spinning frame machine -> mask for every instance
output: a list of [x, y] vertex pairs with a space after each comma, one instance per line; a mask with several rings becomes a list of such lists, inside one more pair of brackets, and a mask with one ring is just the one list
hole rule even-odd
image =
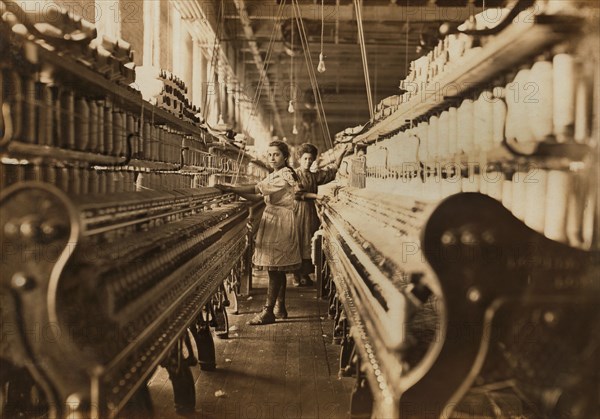
[[208, 185], [214, 182], [249, 182], [266, 176], [265, 166], [239, 148], [209, 133], [196, 116], [198, 109], [187, 100], [185, 83], [162, 71], [155, 80], [163, 87], [153, 105], [128, 86], [136, 80], [130, 44], [104, 37], [98, 43], [94, 25], [71, 13], [54, 9], [51, 16], [22, 11], [15, 2], [3, 1], [0, 25], [0, 99], [1, 119], [0, 212], [2, 243], [2, 259], [0, 288], [2, 333], [1, 352], [2, 415], [8, 417], [114, 417], [120, 414], [148, 416], [152, 408], [146, 382], [159, 364], [167, 368], [173, 387], [177, 412], [194, 411], [196, 389], [190, 368], [197, 364], [204, 370], [215, 369], [215, 350], [210, 328], [220, 337], [228, 337], [227, 310], [236, 310], [235, 296], [245, 275], [251, 275], [249, 256], [252, 251], [252, 237], [248, 228], [261, 206], [250, 206]]
[[[513, 8], [493, 11], [504, 19], [485, 20], [485, 11], [460, 25], [449, 25], [447, 34], [428, 54], [411, 63], [410, 72], [400, 83], [401, 94], [382, 100], [372, 121], [363, 127], [350, 128], [337, 136], [338, 142], [354, 142], [356, 150], [367, 150], [344, 159], [336, 182], [321, 189], [333, 198], [319, 209], [322, 225], [313, 242], [319, 292], [330, 299], [329, 315], [335, 320], [334, 342], [341, 344], [340, 375], [356, 378], [351, 400], [351, 417], [421, 418], [482, 417], [598, 417], [600, 321], [598, 310], [600, 287], [598, 261], [598, 122], [599, 74], [597, 6], [580, 2], [517, 1]], [[324, 155], [324, 163], [334, 161], [334, 150]]]
[[[597, 27], [570, 3], [519, 1], [509, 23], [486, 29], [475, 18], [448, 34], [430, 54], [415, 62], [401, 87], [405, 93], [379, 103], [375, 119], [350, 140], [367, 148], [367, 156], [347, 158], [338, 183], [327, 188], [334, 200], [320, 208], [323, 226], [314, 243], [319, 283], [330, 299], [335, 341], [341, 344], [340, 374], [356, 377], [350, 413], [356, 417], [497, 417], [502, 415], [591, 417], [598, 412], [598, 339], [597, 194], [598, 84]], [[61, 416], [79, 412], [113, 417], [130, 405], [149, 406], [144, 382], [159, 363], [170, 371], [178, 411], [192, 408], [194, 395], [189, 366], [197, 362], [206, 369], [215, 368], [210, 324], [225, 334], [224, 281], [234, 285], [248, 263], [248, 207], [207, 186], [211, 175], [227, 181], [241, 171], [250, 181], [265, 171], [229, 145], [216, 144], [173, 90], [182, 87], [177, 81], [155, 107], [125, 86], [132, 81], [126, 42], [108, 40], [92, 47], [93, 27], [75, 16], [62, 15], [61, 35], [42, 33], [20, 14], [3, 14], [1, 49], [10, 59], [2, 64], [2, 288], [2, 382], [6, 391], [5, 412]], [[530, 106], [511, 93], [533, 82], [537, 82], [541, 100]], [[225, 258], [226, 251], [241, 255], [239, 261]], [[549, 90], [566, 101], [548, 99]], [[195, 340], [199, 358], [194, 357], [191, 341]]]

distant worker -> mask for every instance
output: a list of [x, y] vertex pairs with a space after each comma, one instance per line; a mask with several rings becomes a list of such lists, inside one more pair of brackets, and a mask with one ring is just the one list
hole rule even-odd
[[312, 286], [313, 282], [309, 275], [313, 270], [311, 258], [311, 241], [314, 234], [318, 229], [320, 224], [315, 205], [315, 200], [324, 202], [328, 197], [318, 194], [318, 186], [328, 183], [334, 180], [343, 158], [347, 151], [351, 150], [351, 145], [345, 146], [343, 150], [336, 159], [333, 167], [312, 172], [311, 167], [317, 158], [318, 152], [317, 147], [309, 143], [304, 143], [299, 148], [297, 155], [300, 166], [296, 171], [304, 192], [297, 195], [298, 204], [295, 210], [296, 222], [300, 244], [300, 251], [302, 259], [302, 267], [294, 273], [294, 286]]

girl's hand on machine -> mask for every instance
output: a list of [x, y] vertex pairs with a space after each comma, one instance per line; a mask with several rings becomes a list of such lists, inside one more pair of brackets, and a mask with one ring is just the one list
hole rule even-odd
[[329, 202], [330, 198], [329, 196], [325, 195], [318, 195], [316, 199], [320, 204], [325, 204]]

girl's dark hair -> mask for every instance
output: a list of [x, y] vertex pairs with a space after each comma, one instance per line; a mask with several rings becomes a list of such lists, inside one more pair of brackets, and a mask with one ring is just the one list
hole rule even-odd
[[290, 152], [288, 145], [284, 142], [279, 140], [275, 140], [275, 141], [270, 142], [268, 146], [271, 147], [276, 147], [279, 149], [283, 156], [285, 160], [285, 167], [289, 168], [291, 170], [292, 176], [295, 181], [299, 181], [299, 179], [295, 171], [289, 166], [289, 162]]
[[268, 146], [271, 147], [277, 147], [280, 151], [286, 160], [290, 157], [290, 151], [288, 145], [284, 142], [279, 140], [275, 140], [271, 142], [270, 142]]
[[297, 153], [299, 158], [300, 157], [304, 154], [309, 154], [316, 160], [318, 153], [318, 148], [312, 144], [310, 143], [303, 143], [299, 148]]

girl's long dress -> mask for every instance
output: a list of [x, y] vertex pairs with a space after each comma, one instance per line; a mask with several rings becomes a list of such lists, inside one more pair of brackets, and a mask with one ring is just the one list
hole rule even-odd
[[285, 167], [270, 174], [263, 180], [257, 184], [257, 188], [264, 197], [266, 207], [261, 218], [255, 240], [255, 251], [253, 257], [253, 264], [258, 269], [262, 269], [282, 271], [292, 271], [300, 268], [301, 262], [298, 239], [294, 218], [295, 194], [300, 185], [293, 178], [292, 169]]
[[[315, 205], [314, 200], [299, 201], [295, 211], [296, 221], [299, 238], [300, 247], [300, 251], [302, 259], [311, 259], [311, 241], [314, 234], [318, 229], [320, 224]], [[325, 184], [335, 179], [337, 171], [335, 168], [324, 170], [320, 170], [314, 173], [307, 170], [297, 169], [296, 172], [298, 176], [304, 192], [317, 193], [319, 185]]]

